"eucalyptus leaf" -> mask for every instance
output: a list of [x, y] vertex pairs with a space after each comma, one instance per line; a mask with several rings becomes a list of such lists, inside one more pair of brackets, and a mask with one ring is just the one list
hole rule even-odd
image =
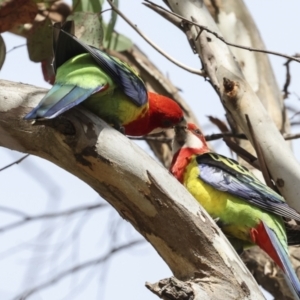
[[46, 20], [40, 21], [35, 21], [31, 30], [27, 38], [27, 46], [30, 60], [36, 62], [40, 62], [52, 56], [52, 24], [49, 18], [44, 19]]
[[114, 50], [119, 52], [127, 50], [133, 47], [133, 44], [131, 40], [125, 36], [121, 34], [114, 32], [113, 31], [112, 36], [109, 44], [107, 40], [103, 40], [103, 46], [104, 48]]
[[2, 67], [5, 60], [6, 52], [6, 47], [3, 39], [1, 35], [0, 36], [0, 71]]
[[[108, 24], [107, 28], [105, 32], [105, 40], [107, 41], [108, 45], [107, 49], [108, 48], [110, 48], [110, 44], [112, 40], [112, 35], [114, 31], [114, 29], [116, 22], [117, 18], [117, 14], [113, 9], [111, 12], [111, 18]], [[116, 7], [118, 7], [119, 1], [117, 0], [115, 0], [114, 3]]]
[[86, 44], [91, 45], [99, 49], [102, 45], [103, 35], [103, 31], [101, 23], [101, 17], [98, 16], [100, 15], [96, 13], [86, 12], [75, 12], [66, 19], [69, 20], [74, 20], [75, 26], [75, 36]]
[[105, 34], [105, 38], [103, 40], [103, 46], [104, 48], [120, 52], [123, 51], [130, 49], [133, 45], [132, 41], [128, 38], [125, 36], [114, 31], [115, 32], [112, 32], [110, 40], [108, 40], [107, 35], [107, 31], [108, 25], [103, 22], [102, 23], [102, 27]]
[[104, 0], [72, 0], [73, 6], [73, 12], [86, 12], [101, 13], [103, 2], [104, 4]]

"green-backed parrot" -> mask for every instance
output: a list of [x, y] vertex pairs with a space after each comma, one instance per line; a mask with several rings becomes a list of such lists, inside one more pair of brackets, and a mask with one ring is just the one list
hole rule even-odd
[[73, 29], [73, 21], [67, 21], [62, 28], [54, 27], [55, 34], [54, 43], [54, 60], [53, 64], [56, 76], [54, 85], [35, 108], [23, 118], [27, 120], [34, 119], [52, 119], [75, 106], [81, 104], [116, 128], [131, 136], [141, 136], [174, 126], [183, 119], [183, 113], [179, 105], [170, 98], [147, 91], [144, 83], [135, 70], [124, 62], [92, 46], [86, 45], [70, 33]]

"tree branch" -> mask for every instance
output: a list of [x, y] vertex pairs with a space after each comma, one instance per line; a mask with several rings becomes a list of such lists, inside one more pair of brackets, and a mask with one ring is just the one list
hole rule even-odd
[[115, 6], [111, 0], [107, 0], [107, 1], [111, 7], [119, 16], [123, 18], [125, 22], [139, 34], [143, 39], [157, 51], [166, 58], [173, 63], [179, 67], [193, 74], [204, 76], [205, 74], [202, 70], [193, 69], [189, 67], [184, 65], [173, 58], [161, 49], [138, 29], [136, 25], [135, 25]]
[[[292, 56], [281, 53], [274, 51], [262, 49], [259, 49], [234, 43], [232, 43], [223, 38], [219, 33], [210, 29], [209, 27], [201, 25], [198, 23], [192, 21], [187, 18], [182, 17], [180, 14], [169, 11], [168, 11], [163, 7], [151, 1], [147, 0], [145, 0], [145, 1], [144, 5], [150, 8], [161, 15], [165, 18], [169, 20], [170, 20], [174, 25], [175, 21], [178, 27], [181, 23], [182, 21], [185, 21], [200, 28], [202, 32], [204, 30], [213, 35], [220, 40], [226, 44], [226, 45], [253, 52], [257, 52], [262, 53], [278, 56], [289, 59], [291, 61], [295, 61], [299, 63], [300, 63], [300, 59], [296, 56]], [[172, 16], [176, 18], [169, 18], [168, 14]], [[198, 35], [195, 40], [197, 40], [199, 36], [200, 35]], [[180, 18], [181, 22], [177, 22]], [[107, 1], [110, 2], [110, 0]]]
[[38, 121], [34, 125], [22, 119], [29, 110], [36, 105], [46, 90], [26, 85], [0, 80], [1, 89], [0, 102], [0, 145], [11, 149], [30, 153], [47, 159], [83, 180], [104, 198], [149, 241], [166, 262], [177, 279], [185, 282], [193, 288], [194, 299], [199, 299], [200, 294], [212, 299], [264, 299], [256, 283], [218, 227], [181, 184], [160, 165], [127, 138], [107, 125], [103, 121], [84, 109], [78, 107], [67, 112], [56, 119], [45, 121]]
[[103, 203], [98, 203], [96, 204], [88, 205], [77, 207], [64, 211], [51, 213], [47, 213], [34, 216], [31, 216], [27, 215], [23, 217], [24, 218], [16, 222], [0, 227], [0, 234], [4, 232], [15, 228], [24, 225], [29, 222], [45, 219], [58, 218], [58, 217], [67, 216], [81, 212], [88, 211], [105, 207], [107, 207], [107, 204]]
[[77, 272], [79, 272], [87, 268], [92, 267], [98, 266], [100, 264], [105, 262], [109, 259], [115, 254], [134, 246], [144, 242], [144, 240], [143, 239], [139, 239], [111, 249], [105, 256], [87, 261], [87, 262], [77, 265], [74, 266], [58, 274], [41, 284], [34, 287], [23, 292], [19, 295], [14, 298], [13, 300], [24, 300], [41, 290], [55, 284], [64, 278], [64, 277], [69, 276]]
[[27, 154], [23, 156], [19, 159], [1, 168], [0, 167], [0, 172], [16, 164], [19, 164], [20, 163], [30, 155], [28, 154]]
[[[211, 34], [205, 31], [202, 31], [197, 41], [196, 39], [200, 31], [198, 27], [194, 25], [186, 24], [185, 30], [189, 38], [193, 38], [195, 46], [207, 73], [213, 86], [219, 95], [223, 104], [233, 120], [238, 124], [249, 138], [250, 136], [245, 116], [248, 115], [251, 121], [256, 138], [261, 148], [272, 176], [277, 184], [280, 191], [290, 206], [300, 212], [300, 203], [299, 199], [300, 191], [300, 168], [299, 164], [270, 117], [257, 96], [246, 80], [240, 68], [227, 45]], [[168, 0], [168, 3], [174, 12], [192, 21], [207, 27], [214, 32], [221, 34], [218, 28], [203, 2], [190, 0], [184, 1], [172, 0]]]

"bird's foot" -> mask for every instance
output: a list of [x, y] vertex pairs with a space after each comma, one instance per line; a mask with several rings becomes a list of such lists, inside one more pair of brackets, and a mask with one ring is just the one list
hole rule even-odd
[[121, 133], [125, 135], [125, 127], [118, 121], [113, 121], [112, 123], [112, 127]]
[[220, 218], [215, 218], [213, 219], [220, 229], [222, 229], [222, 226], [224, 226], [224, 222], [221, 221]]

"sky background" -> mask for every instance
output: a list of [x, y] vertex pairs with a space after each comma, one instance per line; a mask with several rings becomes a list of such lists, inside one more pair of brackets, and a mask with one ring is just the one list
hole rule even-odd
[[[140, 235], [109, 206], [102, 209], [74, 215], [64, 218], [57, 218], [46, 222], [36, 221], [24, 226], [0, 233], [0, 299], [11, 299], [23, 290], [43, 282], [75, 264], [103, 256], [113, 247], [134, 240], [140, 239]], [[109, 300], [114, 299], [149, 300], [158, 298], [144, 287], [145, 281], [154, 282], [171, 275], [170, 270], [149, 244], [145, 242], [129, 250], [118, 253], [105, 263], [79, 273], [75, 276], [69, 276], [59, 282], [29, 298], [46, 300], [61, 299], [94, 299]], [[0, 205], [20, 210], [27, 214], [33, 215], [64, 210], [82, 205], [98, 203], [102, 201], [96, 193], [80, 180], [45, 160], [31, 156], [20, 164], [0, 172]], [[208, 123], [207, 116], [212, 115], [224, 120], [224, 113], [217, 96], [208, 83], [202, 78], [188, 73], [174, 65], [154, 50], [119, 18], [115, 29], [133, 40], [174, 84], [181, 90], [181, 94], [193, 110], [206, 134], [219, 131]], [[300, 51], [299, 29], [300, 25], [300, 4], [299, 0], [279, 1], [269, 1], [247, 0], [246, 3], [260, 31], [262, 37], [268, 49], [292, 55]], [[120, 0], [120, 8], [144, 33], [169, 54], [181, 62], [194, 68], [200, 68], [199, 58], [193, 54], [184, 35], [177, 29], [136, 0]], [[7, 54], [6, 60], [0, 74], [0, 78], [47, 88], [51, 87], [43, 79], [40, 65], [29, 61], [26, 47], [21, 47]], [[300, 65], [292, 62], [291, 67], [292, 81], [290, 89], [292, 94], [286, 101], [287, 105], [299, 108], [300, 86]], [[285, 80], [284, 59], [271, 56], [271, 62], [281, 90]], [[0, 168], [19, 158], [24, 154], [0, 148]], [[25, 43], [24, 39], [8, 33], [3, 33], [7, 50]], [[21, 218], [6, 213], [0, 210], [0, 228]], [[219, 141], [212, 145], [221, 153], [229, 155], [227, 148]], [[299, 161], [299, 143], [295, 143], [293, 147], [296, 156]], [[142, 148], [149, 152], [147, 144], [140, 143]], [[300, 129], [295, 127], [294, 132]]]

